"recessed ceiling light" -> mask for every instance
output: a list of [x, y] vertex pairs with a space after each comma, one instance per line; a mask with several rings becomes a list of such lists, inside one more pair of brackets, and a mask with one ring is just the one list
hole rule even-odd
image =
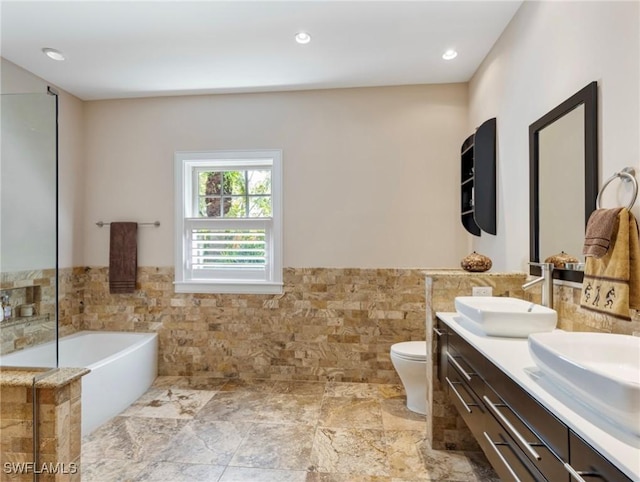
[[442, 56], [442, 58], [445, 60], [451, 60], [457, 57], [458, 53], [453, 49], [448, 49]]
[[42, 52], [50, 58], [57, 61], [62, 61], [66, 59], [65, 55], [61, 52], [55, 49], [51, 48], [44, 48], [43, 47]]
[[308, 33], [304, 32], [300, 32], [295, 35], [295, 39], [297, 43], [302, 44], [306, 44], [310, 42], [311, 38], [311, 37]]

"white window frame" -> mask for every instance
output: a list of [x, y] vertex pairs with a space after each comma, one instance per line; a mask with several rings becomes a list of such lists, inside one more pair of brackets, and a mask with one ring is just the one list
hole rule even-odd
[[[282, 270], [282, 246], [283, 242], [282, 225], [282, 150], [227, 150], [223, 151], [177, 151], [174, 157], [175, 176], [175, 277], [174, 288], [176, 293], [194, 293], [279, 294], [283, 292]], [[196, 170], [206, 167], [217, 168], [233, 168], [242, 169], [263, 167], [268, 165], [271, 170], [271, 186], [272, 218], [249, 218], [248, 221], [252, 224], [266, 228], [268, 233], [267, 248], [267, 261], [263, 279], [246, 279], [247, 276], [207, 278], [194, 279], [189, 268], [190, 250], [188, 230], [196, 224], [217, 229], [233, 228], [247, 223], [247, 218], [192, 218], [193, 207], [197, 194], [193, 192], [193, 175]]]

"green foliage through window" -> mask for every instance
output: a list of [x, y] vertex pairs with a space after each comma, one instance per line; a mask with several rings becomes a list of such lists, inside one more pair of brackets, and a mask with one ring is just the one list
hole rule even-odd
[[267, 169], [254, 169], [252, 170], [236, 170], [202, 171], [198, 172], [198, 216], [203, 217], [244, 218], [260, 218], [271, 217], [272, 213], [271, 194], [271, 171]]

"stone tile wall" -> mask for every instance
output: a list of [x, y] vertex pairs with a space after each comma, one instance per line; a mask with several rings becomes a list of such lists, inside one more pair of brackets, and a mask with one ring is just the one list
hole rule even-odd
[[58, 296], [59, 310], [58, 314], [59, 318], [59, 326], [60, 336], [66, 336], [74, 333], [82, 329], [84, 308], [84, 293], [86, 282], [85, 268], [80, 267], [74, 268], [59, 269], [59, 281]]
[[56, 388], [40, 389], [39, 400], [40, 449], [39, 464], [49, 464], [54, 466], [58, 463], [63, 464], [67, 473], [45, 474], [40, 475], [40, 481], [80, 481], [81, 431], [81, 380], [75, 380], [69, 384]]
[[[0, 293], [9, 295], [13, 313], [11, 319], [0, 322], [0, 354], [5, 355], [11, 352], [54, 340], [55, 334], [55, 269], [26, 271], [6, 273], [0, 273]], [[20, 318], [18, 308], [24, 303], [30, 303], [34, 305], [34, 317]]]
[[554, 307], [558, 312], [558, 328], [569, 331], [614, 333], [640, 336], [640, 311], [632, 310], [632, 321], [628, 321], [617, 319], [606, 315], [583, 311], [580, 307], [580, 303], [582, 288], [566, 284], [554, 286]]
[[[0, 481], [30, 482], [34, 480], [34, 471], [38, 472], [38, 480], [42, 482], [80, 482], [81, 428], [81, 380], [76, 377], [71, 381], [65, 381], [57, 386], [47, 386], [35, 388], [38, 395], [39, 455], [34, 461], [33, 446], [33, 388], [27, 379], [25, 383], [5, 382], [6, 370], [0, 383]], [[32, 376], [18, 374], [22, 377], [33, 380]]]
[[6, 321], [0, 322], [0, 354], [4, 355], [33, 346], [48, 342], [53, 341], [55, 337], [55, 319], [47, 315], [42, 316], [35, 316], [28, 319], [18, 319], [8, 322]]
[[[35, 304], [35, 313], [41, 315], [48, 314], [53, 315], [55, 312], [55, 280], [56, 274], [55, 269], [44, 269], [38, 270], [15, 272], [6, 272], [0, 273], [0, 290], [9, 294], [11, 299], [11, 303], [14, 308], [19, 305], [25, 302], [30, 302]], [[27, 300], [28, 295], [26, 291], [31, 291], [31, 299]]]
[[173, 268], [139, 268], [136, 293], [109, 295], [107, 268], [87, 268], [85, 275], [83, 329], [158, 332], [160, 348], [159, 375], [204, 375], [226, 377], [399, 383], [389, 357], [390, 346], [396, 342], [425, 339], [425, 315], [424, 276], [422, 270], [398, 269], [345, 269], [287, 268], [284, 273], [284, 293], [280, 295], [222, 295], [173, 293]]
[[[2, 273], [0, 277], [0, 293], [10, 293], [11, 303], [14, 309], [24, 303], [34, 303], [34, 317], [20, 318], [17, 309], [13, 319], [0, 322], [0, 354], [4, 355], [33, 346], [52, 341], [55, 337], [55, 298], [56, 294], [55, 279], [55, 270], [40, 270], [24, 272]], [[79, 329], [82, 321], [84, 277], [84, 268], [79, 268], [60, 269], [58, 274], [59, 324], [60, 336], [65, 336], [73, 333]]]
[[[285, 294], [278, 296], [244, 295], [178, 295], [173, 292], [173, 268], [139, 268], [137, 291], [131, 295], [109, 295], [107, 281], [108, 269], [77, 267], [59, 270], [59, 325], [61, 337], [83, 329], [159, 332], [161, 342], [161, 374], [190, 374], [205, 373], [220, 376], [266, 376], [278, 378], [326, 379], [336, 376], [354, 380], [365, 376], [382, 382], [397, 381], [387, 356], [390, 343], [412, 339], [424, 339], [424, 328], [417, 325], [424, 320], [425, 304], [423, 270], [294, 268], [285, 269]], [[518, 288], [525, 273], [503, 274], [472, 274], [457, 270], [427, 270], [436, 278], [432, 311], [452, 311], [454, 296], [471, 293], [471, 285], [492, 285], [495, 295], [510, 295], [535, 300], [540, 297], [536, 288], [525, 294]], [[640, 333], [640, 314], [636, 312], [631, 323], [601, 315], [583, 312], [579, 309], [580, 289], [570, 285], [556, 285], [555, 299], [560, 328], [572, 331], [596, 331], [631, 334]], [[54, 314], [54, 270], [1, 274], [0, 290], [35, 287], [40, 291], [35, 314]], [[54, 322], [34, 323], [0, 328], [2, 354], [53, 339]], [[374, 368], [374, 359], [386, 366]]]

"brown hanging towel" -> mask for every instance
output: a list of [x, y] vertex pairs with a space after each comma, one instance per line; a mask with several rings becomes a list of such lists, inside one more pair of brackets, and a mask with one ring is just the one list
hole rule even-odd
[[114, 294], [123, 293], [134, 293], [136, 285], [137, 261], [137, 223], [133, 222], [111, 222], [110, 227], [109, 279], [109, 285], [110, 293]]
[[640, 310], [640, 243], [637, 223], [632, 213], [624, 208], [619, 211], [616, 224], [611, 235], [611, 246], [603, 257], [587, 256], [584, 274], [583, 287], [580, 305], [582, 309], [598, 313], [608, 314], [613, 317], [629, 321], [631, 320], [631, 309]]
[[610, 247], [614, 229], [617, 227], [618, 215], [622, 208], [616, 208], [612, 209], [598, 209], [592, 212], [587, 223], [583, 250], [583, 254], [588, 257], [601, 258], [606, 255]]

